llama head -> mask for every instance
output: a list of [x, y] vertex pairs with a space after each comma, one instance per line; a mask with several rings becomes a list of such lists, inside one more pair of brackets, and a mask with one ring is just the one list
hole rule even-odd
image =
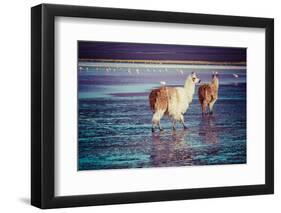
[[217, 89], [219, 86], [219, 77], [218, 72], [213, 72], [212, 77], [212, 84], [214, 84]]
[[218, 79], [219, 77], [219, 75], [217, 71], [213, 71], [212, 75], [212, 79]]
[[201, 82], [201, 81], [197, 76], [195, 72], [193, 72], [189, 75], [188, 79], [189, 77], [193, 83], [196, 84]]
[[190, 86], [194, 87], [195, 85], [196, 84], [201, 82], [201, 80], [197, 77], [195, 72], [192, 72], [187, 78], [185, 82], [185, 83], [184, 87], [187, 88], [191, 87]]

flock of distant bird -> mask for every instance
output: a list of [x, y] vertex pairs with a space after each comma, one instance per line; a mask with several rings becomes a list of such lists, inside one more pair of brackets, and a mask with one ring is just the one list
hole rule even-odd
[[[120, 69], [116, 68], [112, 68], [106, 67], [108, 68], [97, 68], [95, 69], [107, 72], [112, 72], [121, 71]], [[167, 68], [163, 69], [159, 70], [161, 69], [150, 69], [148, 68], [143, 70], [146, 72], [167, 72], [168, 70]], [[138, 75], [139, 74], [142, 72], [137, 68], [138, 69], [134, 69], [128, 68], [127, 71], [130, 74], [134, 74], [134, 73]], [[79, 69], [79, 71], [87, 71], [85, 72], [89, 71], [89, 68], [88, 67], [84, 67], [80, 66]], [[183, 75], [185, 73], [181, 70], [179, 70], [177, 71]]]
[[[149, 72], [157, 72], [161, 73], [163, 70], [163, 72], [167, 72], [168, 70], [167, 68], [163, 69], [159, 70], [161, 69], [155, 70], [157, 69], [150, 69], [148, 68], [144, 71]], [[140, 73], [140, 70], [138, 69], [133, 70], [129, 68], [128, 67], [127, 71], [130, 75], [134, 74], [134, 70], [137, 75], [141, 74]], [[118, 69], [112, 68], [108, 68], [110, 67], [106, 68], [105, 67], [105, 72], [109, 72], [114, 71], [112, 72], [118, 71]], [[89, 71], [89, 68], [87, 67], [83, 68], [85, 67], [80, 66], [79, 69], [79, 71]], [[184, 74], [183, 70], [180, 69], [176, 71], [182, 75], [184, 75]], [[239, 78], [239, 75], [234, 73], [232, 74], [234, 78]], [[160, 84], [162, 85], [161, 81]]]

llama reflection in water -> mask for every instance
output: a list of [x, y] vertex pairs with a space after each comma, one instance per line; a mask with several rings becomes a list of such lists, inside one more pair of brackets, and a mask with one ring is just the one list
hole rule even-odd
[[216, 124], [216, 117], [212, 116], [203, 116], [201, 120], [198, 132], [200, 139], [205, 146], [203, 145], [201, 150], [197, 153], [196, 154], [197, 158], [196, 156], [197, 161], [194, 163], [200, 165], [203, 163], [207, 165], [209, 164], [213, 164], [217, 161], [220, 161], [221, 157], [220, 154], [220, 150], [221, 150], [219, 137], [220, 131]]
[[188, 165], [192, 165], [192, 156], [191, 158], [192, 149], [191, 144], [186, 139], [188, 135], [188, 131], [183, 129], [176, 131], [172, 131], [172, 133], [157, 132], [152, 134], [152, 148], [151, 161], [153, 165], [162, 166]]
[[212, 161], [218, 158], [220, 149], [219, 133], [219, 129], [216, 125], [216, 118], [213, 116], [204, 116], [200, 122], [198, 132], [196, 131], [178, 130], [167, 133], [163, 132], [153, 133], [152, 136], [152, 148], [151, 161], [154, 166], [170, 166], [179, 165], [183, 166], [188, 165], [205, 165], [212, 164]]
[[219, 142], [218, 133], [219, 135], [219, 130], [216, 126], [216, 120], [214, 116], [204, 116], [206, 117], [202, 117], [201, 120], [199, 127], [199, 136], [201, 136], [202, 141], [207, 144], [218, 144]]

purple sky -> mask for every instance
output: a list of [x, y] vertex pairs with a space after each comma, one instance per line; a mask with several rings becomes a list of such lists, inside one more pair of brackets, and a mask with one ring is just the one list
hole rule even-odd
[[125, 59], [134, 60], [186, 60], [207, 61], [230, 62], [246, 62], [246, 48], [213, 47], [203, 46], [177, 45], [153, 44], [130, 43], [108, 42], [100, 42], [78, 41], [78, 49], [79, 59], [83, 59], [87, 58], [94, 59], [120, 59], [127, 60]]

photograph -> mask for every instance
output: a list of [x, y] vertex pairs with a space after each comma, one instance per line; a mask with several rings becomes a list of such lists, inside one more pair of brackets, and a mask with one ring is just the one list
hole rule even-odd
[[[274, 110], [274, 18], [260, 16], [258, 10], [247, 10], [247, 14], [229, 11], [222, 15], [219, 11], [211, 11], [213, 4], [202, 5], [201, 14], [198, 8], [182, 10], [172, 8], [146, 7], [82, 5], [44, 4], [31, 6], [31, 25], [29, 29], [31, 60], [20, 59], [31, 65], [31, 75], [24, 75], [28, 77], [30, 98], [23, 98], [30, 101], [31, 125], [29, 153], [31, 158], [29, 167], [30, 187], [28, 194], [32, 206], [44, 209], [123, 204], [158, 202], [203, 199], [212, 199], [255, 195], [247, 208], [251, 210], [258, 195], [274, 196], [275, 191], [274, 182], [274, 120], [276, 116]], [[14, 96], [5, 92], [18, 102], [9, 106], [18, 106], [20, 96]], [[223, 211], [232, 204], [220, 205]], [[6, 88], [11, 88], [11, 81], [7, 81]], [[277, 206], [272, 203], [260, 207]], [[193, 209], [198, 209], [197, 201]]]
[[77, 45], [77, 55], [78, 95], [77, 99], [78, 113], [78, 171], [93, 170], [143, 168], [242, 164], [247, 164], [247, 92], [247, 47], [237, 47], [211, 46], [169, 44], [86, 41], [78, 40]]

